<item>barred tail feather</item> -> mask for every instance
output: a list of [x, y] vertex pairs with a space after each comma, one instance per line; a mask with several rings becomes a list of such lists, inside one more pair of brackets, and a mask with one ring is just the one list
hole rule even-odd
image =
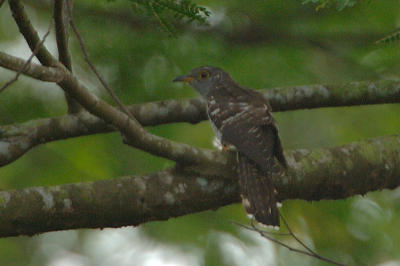
[[254, 216], [259, 223], [269, 226], [279, 226], [280, 221], [279, 214], [275, 197], [275, 189], [270, 176], [263, 173], [252, 160], [249, 159], [240, 152], [238, 153], [239, 175], [239, 183], [241, 191], [242, 201], [244, 207], [247, 213]]

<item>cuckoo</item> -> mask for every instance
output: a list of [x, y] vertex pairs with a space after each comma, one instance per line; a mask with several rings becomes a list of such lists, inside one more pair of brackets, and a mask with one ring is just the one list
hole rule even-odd
[[279, 226], [280, 219], [276, 199], [276, 192], [272, 178], [272, 170], [276, 159], [286, 170], [287, 166], [276, 124], [271, 114], [271, 108], [267, 99], [260, 93], [240, 85], [235, 82], [228, 73], [219, 68], [210, 66], [194, 68], [189, 74], [180, 76], [172, 81], [177, 82], [184, 82], [190, 85], [206, 100], [207, 112], [210, 122], [217, 138], [224, 148], [235, 149], [237, 153], [238, 165], [239, 186], [243, 205], [247, 213], [254, 217], [261, 224], [272, 226]]

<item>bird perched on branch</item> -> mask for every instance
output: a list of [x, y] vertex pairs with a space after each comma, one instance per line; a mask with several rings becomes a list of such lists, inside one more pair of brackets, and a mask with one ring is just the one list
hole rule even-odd
[[258, 222], [266, 225], [279, 226], [280, 218], [275, 197], [276, 192], [272, 178], [272, 171], [276, 158], [285, 169], [287, 165], [283, 152], [281, 143], [278, 134], [278, 130], [271, 113], [271, 108], [267, 99], [260, 93], [237, 84], [226, 72], [219, 68], [210, 66], [194, 68], [189, 74], [175, 78], [173, 82], [185, 82], [189, 84], [206, 100], [208, 117], [219, 141], [225, 148], [232, 146], [237, 150], [239, 185], [243, 204], [246, 211], [255, 217]]

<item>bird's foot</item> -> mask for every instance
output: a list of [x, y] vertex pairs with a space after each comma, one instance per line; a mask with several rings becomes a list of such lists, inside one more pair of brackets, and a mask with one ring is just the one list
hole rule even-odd
[[231, 151], [231, 149], [229, 145], [222, 144], [222, 148], [221, 151], [223, 152], [227, 152]]

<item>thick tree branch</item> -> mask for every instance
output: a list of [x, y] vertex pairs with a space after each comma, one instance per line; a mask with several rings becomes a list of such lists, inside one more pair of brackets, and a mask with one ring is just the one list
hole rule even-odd
[[[40, 187], [0, 192], [0, 236], [14, 236], [24, 234], [30, 235], [49, 231], [82, 228], [98, 228], [137, 225], [148, 221], [163, 220], [195, 212], [213, 209], [240, 201], [231, 163], [220, 163], [219, 172], [202, 174], [186, 172], [186, 168], [172, 169], [143, 176], [127, 177], [104, 181], [72, 184], [53, 187]], [[295, 199], [315, 200], [330, 199], [340, 199], [355, 195], [386, 188], [391, 189], [400, 185], [400, 135], [394, 135], [331, 148], [308, 150], [297, 150], [286, 153], [290, 165], [286, 176], [274, 176], [280, 200]]]
[[343, 84], [321, 85], [311, 85], [269, 89], [263, 94], [268, 98], [274, 111], [282, 111], [300, 109], [308, 109], [326, 107], [349, 106], [373, 104], [392, 103], [400, 103], [400, 82], [391, 80], [382, 80], [378, 81], [368, 81], [352, 82]]

